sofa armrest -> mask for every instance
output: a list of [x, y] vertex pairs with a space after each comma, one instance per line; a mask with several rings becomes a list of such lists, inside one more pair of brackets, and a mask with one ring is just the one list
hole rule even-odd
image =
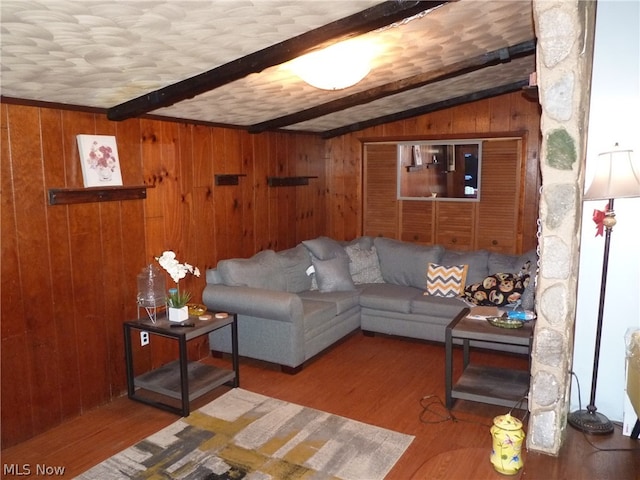
[[202, 295], [203, 303], [212, 311], [227, 311], [250, 316], [289, 322], [303, 318], [303, 308], [301, 299], [294, 293], [240, 286], [232, 286], [207, 284]]

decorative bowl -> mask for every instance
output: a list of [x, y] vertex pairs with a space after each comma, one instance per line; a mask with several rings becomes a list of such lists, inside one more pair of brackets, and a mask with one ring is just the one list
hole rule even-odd
[[207, 308], [206, 306], [199, 304], [187, 304], [189, 316], [198, 316], [202, 315], [206, 312]]
[[525, 322], [522, 320], [505, 317], [487, 317], [487, 321], [492, 325], [497, 327], [502, 328], [514, 329], [523, 327]]

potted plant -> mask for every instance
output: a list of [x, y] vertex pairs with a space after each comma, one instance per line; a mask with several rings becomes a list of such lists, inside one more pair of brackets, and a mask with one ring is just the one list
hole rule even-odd
[[170, 288], [167, 296], [167, 316], [170, 322], [181, 322], [188, 319], [189, 314], [187, 304], [191, 297], [191, 292], [180, 292], [179, 287], [179, 280], [185, 277], [189, 273], [199, 277], [200, 273], [199, 269], [187, 263], [179, 263], [173, 251], [164, 251], [160, 257], [154, 257], [163, 268], [171, 277], [176, 284], [176, 288]]

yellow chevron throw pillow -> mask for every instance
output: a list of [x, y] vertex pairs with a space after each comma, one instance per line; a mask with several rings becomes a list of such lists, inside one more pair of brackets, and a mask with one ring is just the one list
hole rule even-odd
[[445, 266], [429, 263], [427, 270], [427, 276], [426, 291], [423, 295], [433, 295], [445, 297], [453, 297], [463, 295], [464, 291], [468, 265]]

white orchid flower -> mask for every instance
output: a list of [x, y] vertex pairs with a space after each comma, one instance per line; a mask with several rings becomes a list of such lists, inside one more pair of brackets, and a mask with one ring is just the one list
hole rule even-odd
[[180, 279], [185, 278], [188, 272], [200, 277], [200, 270], [187, 263], [181, 264], [176, 258], [176, 254], [172, 251], [164, 251], [160, 257], [155, 257], [156, 259], [166, 272], [170, 275], [174, 282], [178, 283]]

